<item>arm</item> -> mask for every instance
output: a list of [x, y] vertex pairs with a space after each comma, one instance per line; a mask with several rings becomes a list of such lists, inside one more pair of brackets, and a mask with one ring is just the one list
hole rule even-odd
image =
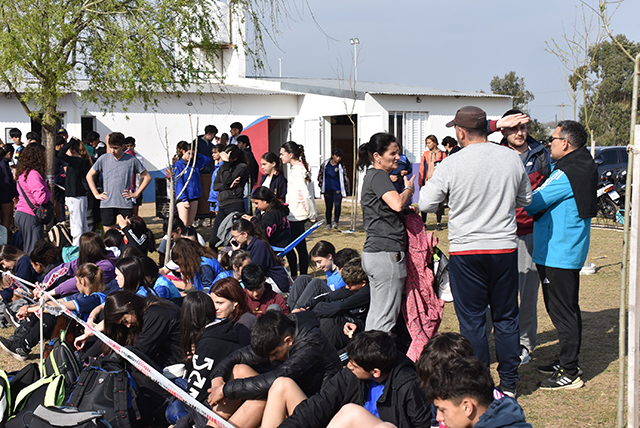
[[413, 176], [409, 177], [405, 176], [403, 177], [405, 188], [400, 194], [394, 190], [386, 192], [382, 196], [383, 201], [393, 210], [397, 212], [401, 212], [408, 203], [410, 202], [414, 192]]
[[68, 163], [72, 163], [74, 161], [72, 157], [67, 155], [67, 152], [71, 146], [74, 142], [73, 138], [59, 150], [57, 154], [57, 158], [63, 161]]
[[50, 197], [50, 193], [47, 184], [37, 171], [33, 170], [29, 172], [27, 178], [27, 184], [32, 194], [30, 200], [36, 207], [44, 204], [49, 201]]
[[572, 197], [573, 193], [569, 180], [562, 170], [555, 170], [545, 182], [532, 193], [532, 201], [530, 205], [525, 208], [528, 214], [532, 215], [550, 207], [565, 199]]
[[90, 169], [86, 176], [87, 183], [95, 199], [100, 200], [106, 200], [108, 197], [105, 192], [99, 193], [95, 183], [95, 177], [98, 173], [98, 171], [94, 169], [96, 165], [94, 163], [94, 167]]
[[213, 189], [216, 191], [228, 190], [233, 181], [231, 165], [229, 162], [224, 162], [219, 168], [215, 179], [213, 185]]
[[531, 202], [532, 198], [532, 190], [531, 183], [527, 174], [523, 167], [521, 167], [522, 171], [522, 175], [519, 188], [518, 189], [518, 193], [516, 197], [516, 208], [528, 206]]
[[426, 212], [434, 212], [438, 210], [440, 203], [446, 199], [449, 189], [447, 181], [445, 179], [446, 174], [444, 173], [446, 166], [446, 161], [437, 168], [433, 175], [425, 184], [420, 191], [419, 206], [420, 210]]
[[150, 184], [151, 180], [151, 176], [146, 169], [139, 173], [141, 174], [140, 175], [141, 181], [139, 186], [135, 193], [132, 194], [131, 197], [138, 198], [141, 196], [146, 187]]
[[315, 314], [320, 318], [324, 318], [333, 317], [342, 313], [367, 306], [369, 305], [370, 295], [368, 292], [363, 292], [367, 287], [354, 293], [342, 288], [330, 293], [329, 298], [331, 300], [333, 294], [336, 297], [342, 297], [338, 300], [330, 301], [313, 309]]

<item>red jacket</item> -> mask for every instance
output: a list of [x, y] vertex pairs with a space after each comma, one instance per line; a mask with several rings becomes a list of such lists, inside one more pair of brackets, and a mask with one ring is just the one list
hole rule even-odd
[[282, 309], [285, 315], [290, 315], [290, 309], [283, 297], [272, 290], [271, 285], [265, 282], [265, 291], [259, 300], [254, 300], [249, 294], [247, 290], [244, 290], [249, 308], [254, 315], [258, 317], [262, 316], [270, 305], [275, 304], [279, 305]]

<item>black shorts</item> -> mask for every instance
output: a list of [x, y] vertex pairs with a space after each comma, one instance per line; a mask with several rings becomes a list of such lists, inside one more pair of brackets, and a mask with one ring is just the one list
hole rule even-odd
[[136, 198], [135, 203], [134, 201], [134, 206], [141, 206], [143, 202], [142, 201], [142, 197], [138, 197], [140, 198]]
[[102, 222], [103, 226], [107, 226], [107, 227], [115, 225], [117, 222], [117, 215], [119, 214], [126, 218], [133, 216], [133, 209], [115, 208], [100, 208], [100, 215]]

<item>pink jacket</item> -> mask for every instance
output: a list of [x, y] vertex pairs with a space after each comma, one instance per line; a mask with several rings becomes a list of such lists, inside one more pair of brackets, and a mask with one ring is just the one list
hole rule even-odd
[[36, 208], [48, 202], [51, 195], [49, 188], [42, 176], [36, 170], [30, 170], [27, 174], [23, 173], [18, 179], [17, 183], [19, 183], [22, 188], [21, 190], [16, 183], [19, 199], [15, 210], [32, 215], [34, 215], [34, 211], [30, 208], [23, 195], [22, 191], [23, 190], [33, 205]]
[[408, 240], [408, 248], [406, 260], [407, 276], [405, 284], [406, 298], [402, 309], [412, 341], [407, 353], [408, 357], [415, 362], [420, 355], [425, 344], [437, 333], [442, 317], [445, 302], [437, 297], [434, 287], [435, 277], [433, 271], [428, 265], [433, 263], [433, 250], [439, 241], [431, 232], [427, 234], [424, 224], [418, 214], [409, 214], [404, 217]]

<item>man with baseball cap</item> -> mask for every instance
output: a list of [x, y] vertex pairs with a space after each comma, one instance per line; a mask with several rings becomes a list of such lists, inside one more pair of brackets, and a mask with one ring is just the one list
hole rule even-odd
[[[455, 128], [456, 136], [462, 148], [455, 156], [447, 157], [435, 171], [432, 177], [420, 191], [419, 209], [428, 212], [435, 212], [442, 201], [449, 199], [450, 282], [461, 333], [471, 341], [476, 357], [489, 366], [490, 358], [486, 331], [486, 311], [490, 309], [495, 329], [496, 350], [501, 387], [505, 394], [515, 397], [519, 363], [518, 284], [516, 227], [516, 208], [527, 206], [531, 201], [531, 185], [520, 158], [513, 150], [487, 141], [487, 114], [479, 107], [467, 106], [458, 110], [453, 120], [445, 126]], [[507, 118], [499, 126], [506, 126]]]

